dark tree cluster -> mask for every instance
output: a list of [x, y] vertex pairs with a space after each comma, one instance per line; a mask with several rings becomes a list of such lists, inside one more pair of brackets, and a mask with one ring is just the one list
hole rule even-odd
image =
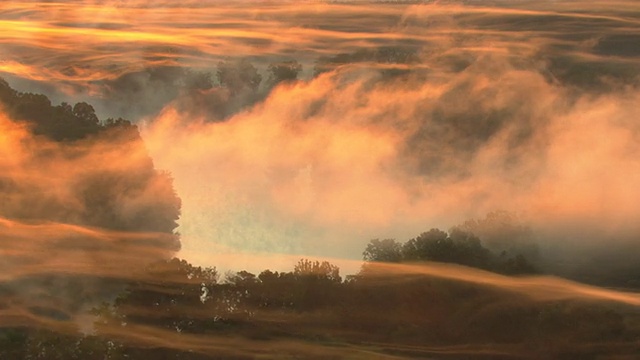
[[[301, 259], [291, 272], [262, 271], [258, 276], [246, 271], [230, 273], [222, 281], [215, 268], [202, 268], [177, 259], [159, 261], [140, 270], [113, 302], [94, 307], [91, 331], [77, 334], [25, 327], [7, 327], [0, 329], [0, 357], [17, 359], [184, 359], [319, 358], [316, 352], [326, 347], [344, 349], [359, 348], [373, 356], [395, 355], [401, 358], [439, 358], [445, 348], [453, 358], [487, 359], [483, 344], [490, 343], [504, 359], [539, 358], [557, 359], [572, 358], [596, 359], [598, 354], [633, 354], [633, 341], [640, 333], [640, 328], [633, 325], [638, 316], [608, 306], [579, 301], [556, 301], [540, 302], [491, 287], [428, 277], [372, 276], [364, 274], [342, 283], [337, 266], [325, 262]], [[206, 339], [214, 344], [240, 340], [246, 348], [241, 351], [232, 347], [200, 348], [193, 339]], [[302, 346], [294, 352], [282, 350], [265, 351], [262, 344], [296, 343]], [[192, 347], [176, 346], [184, 342]], [[160, 335], [162, 340], [152, 340]], [[383, 350], [379, 344], [387, 344]]]
[[[113, 342], [96, 342], [87, 337], [78, 337], [78, 325], [72, 319], [104, 301], [110, 301], [128, 286], [127, 280], [103, 273], [113, 266], [108, 260], [118, 260], [118, 264], [133, 272], [147, 263], [170, 257], [180, 247], [179, 236], [174, 233], [180, 213], [181, 202], [174, 189], [171, 175], [155, 168], [136, 126], [121, 118], [100, 120], [91, 105], [86, 103], [52, 105], [45, 95], [17, 92], [0, 78], [0, 105], [4, 114], [22, 129], [9, 150], [15, 153], [15, 161], [2, 169], [0, 176], [0, 219], [25, 229], [20, 238], [15, 236], [3, 226], [0, 246], [4, 275], [0, 281], [0, 309], [21, 312], [16, 323], [25, 325], [2, 324], [0, 331], [0, 359], [102, 359], [117, 351]], [[42, 248], [23, 256], [16, 252], [21, 242], [42, 242]], [[41, 263], [58, 264], [52, 271], [40, 270]], [[33, 265], [33, 270], [25, 272], [20, 270]], [[9, 304], [19, 304], [17, 311]]]
[[497, 254], [483, 246], [479, 238], [473, 234], [456, 227], [448, 233], [435, 228], [403, 243], [400, 243], [393, 239], [386, 239], [382, 240], [376, 239], [370, 241], [363, 253], [363, 260], [381, 262], [414, 262], [431, 261], [458, 264], [511, 275], [526, 274], [533, 274], [538, 272], [534, 266], [521, 253], [511, 257], [504, 251]]
[[[155, 83], [148, 86], [156, 86], [155, 82], [159, 82], [158, 86], [162, 88], [180, 88], [180, 94], [168, 94], [165, 103], [175, 99], [178, 109], [187, 113], [205, 116], [210, 121], [222, 121], [236, 113], [265, 99], [273, 88], [282, 83], [291, 83], [297, 81], [303, 66], [295, 60], [285, 60], [269, 64], [266, 69], [267, 77], [263, 76], [257, 67], [246, 58], [240, 59], [226, 59], [219, 61], [216, 65], [215, 72], [195, 71], [184, 69], [172, 69], [165, 78], [157, 75], [162, 69], [149, 71]], [[124, 91], [131, 91], [130, 81], [126, 76], [118, 86]], [[143, 96], [145, 89], [141, 88], [134, 96]]]
[[[172, 234], [180, 214], [181, 202], [173, 188], [173, 180], [167, 172], [156, 170], [147, 152], [137, 127], [123, 118], [99, 120], [91, 104], [81, 102], [72, 106], [66, 103], [54, 106], [45, 95], [19, 92], [10, 87], [6, 81], [0, 79], [0, 105], [12, 120], [25, 123], [35, 140], [23, 146], [30, 155], [22, 165], [26, 168], [38, 168], [41, 162], [55, 165], [58, 160], [61, 166], [73, 166], [78, 178], [65, 179], [65, 183], [56, 182], [56, 189], [47, 188], [50, 173], [40, 179], [18, 180], [20, 174], [3, 173], [0, 177], [0, 217], [23, 220], [54, 221], [115, 230], [160, 232]], [[69, 187], [66, 197], [50, 195], [59, 187]], [[125, 207], [131, 211], [124, 212]]]
[[121, 119], [108, 119], [102, 122], [98, 119], [93, 106], [85, 102], [80, 102], [73, 105], [63, 102], [58, 105], [53, 105], [46, 95], [20, 92], [10, 87], [5, 80], [0, 78], [0, 103], [5, 111], [11, 118], [28, 123], [35, 135], [42, 135], [55, 141], [70, 141], [79, 140], [98, 133], [111, 126], [118, 125], [132, 125], [128, 121]]

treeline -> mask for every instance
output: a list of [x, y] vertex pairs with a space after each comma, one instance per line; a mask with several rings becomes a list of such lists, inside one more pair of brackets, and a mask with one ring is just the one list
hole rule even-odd
[[[0, 357], [15, 359], [182, 359], [323, 358], [321, 351], [343, 349], [345, 356], [335, 355], [328, 358], [348, 358], [347, 353], [355, 348], [373, 355], [393, 355], [402, 358], [511, 359], [532, 358], [559, 359], [594, 359], [602, 355], [629, 355], [637, 351], [634, 341], [640, 334], [635, 313], [610, 306], [579, 301], [555, 301], [541, 302], [492, 287], [427, 277], [374, 274], [363, 272], [342, 282], [338, 268], [330, 263], [303, 259], [289, 272], [264, 271], [257, 275], [244, 271], [229, 273], [222, 280], [215, 269], [194, 266], [183, 260], [173, 259], [152, 264], [132, 275], [125, 290], [113, 301], [94, 307], [92, 322], [75, 334], [34, 327], [5, 327], [0, 330]], [[206, 339], [210, 343], [241, 342], [244, 349], [223, 346], [208, 348], [193, 339]], [[296, 350], [277, 348], [281, 343], [298, 343]], [[274, 343], [272, 350], [264, 350], [264, 344]], [[62, 323], [49, 319], [49, 325]], [[490, 349], [483, 344], [492, 344]]]
[[[161, 68], [144, 70], [147, 80], [141, 83], [149, 86], [174, 87], [181, 88], [182, 96], [177, 94], [174, 103], [177, 109], [197, 116], [203, 114], [208, 121], [220, 121], [265, 99], [276, 86], [285, 83], [293, 83], [300, 79], [303, 72], [303, 66], [297, 60], [291, 59], [273, 62], [260, 69], [245, 58], [221, 60], [217, 63], [214, 71], [195, 71], [179, 68]], [[415, 50], [393, 47], [384, 47], [379, 49], [360, 51], [353, 54], [345, 53], [317, 59], [310, 75], [314, 77], [329, 71], [352, 64], [368, 64], [377, 71], [382, 79], [395, 78], [415, 72], [415, 70], [407, 70], [405, 65], [418, 63], [418, 57]], [[124, 75], [110, 84], [109, 88], [117, 89], [126, 94], [141, 86], [140, 80], [136, 81], [141, 73], [133, 73]], [[167, 103], [175, 99], [167, 98]], [[134, 92], [134, 97], [138, 95]]]
[[464, 231], [456, 227], [448, 233], [435, 228], [403, 243], [400, 243], [393, 239], [386, 239], [382, 240], [376, 239], [370, 241], [363, 253], [364, 260], [383, 262], [413, 262], [432, 261], [458, 264], [510, 275], [536, 274], [540, 271], [522, 254], [510, 255], [504, 250], [498, 254], [483, 246], [479, 238], [472, 233]]
[[4, 112], [12, 119], [25, 122], [30, 126], [30, 130], [36, 135], [42, 135], [54, 141], [71, 141], [83, 139], [91, 135], [95, 135], [112, 127], [118, 126], [123, 127], [129, 127], [133, 126], [130, 122], [121, 118], [116, 119], [110, 118], [100, 121], [93, 106], [85, 102], [80, 102], [73, 105], [63, 102], [58, 105], [53, 105], [48, 97], [42, 94], [36, 94], [28, 92], [20, 92], [12, 88], [4, 79], [0, 78], [0, 103]]

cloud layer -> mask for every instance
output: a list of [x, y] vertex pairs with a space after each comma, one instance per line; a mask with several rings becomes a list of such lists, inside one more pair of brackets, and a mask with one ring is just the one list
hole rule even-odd
[[[606, 5], [586, 0], [578, 3], [530, 2], [384, 4], [286, 3], [253, 4], [205, 2], [111, 2], [105, 5], [88, 1], [48, 4], [39, 10], [22, 1], [3, 4], [0, 26], [4, 30], [2, 71], [27, 87], [55, 87], [64, 90], [57, 95], [97, 99], [101, 112], [145, 119], [144, 137], [158, 166], [172, 172], [185, 206], [181, 226], [185, 244], [184, 253], [214, 264], [212, 256], [246, 251], [358, 258], [367, 240], [374, 237], [409, 238], [433, 226], [445, 228], [500, 208], [522, 214], [551, 241], [581, 242], [583, 238], [631, 238], [636, 232], [634, 221], [638, 171], [638, 143], [634, 109], [639, 100], [637, 30], [640, 25], [632, 0]], [[302, 81], [259, 90], [260, 96], [230, 98], [214, 80], [205, 89], [197, 86], [221, 59], [250, 59], [262, 73], [269, 62], [295, 58], [304, 66]]]
[[537, 225], [550, 229], [567, 226], [582, 227], [585, 223], [616, 232], [634, 230], [634, 215], [639, 210], [634, 202], [639, 164], [634, 154], [639, 150], [632, 106], [640, 100], [638, 91], [630, 89], [604, 95], [580, 94], [548, 81], [537, 70], [515, 69], [497, 57], [482, 57], [464, 71], [427, 82], [416, 82], [412, 77], [390, 80], [368, 73], [346, 70], [326, 74], [311, 81], [276, 88], [264, 103], [221, 123], [208, 123], [206, 119], [183, 121], [184, 115], [169, 107], [144, 130], [152, 154], [161, 166], [174, 170], [179, 193], [186, 199], [198, 199], [192, 203], [185, 201], [184, 234], [207, 238], [208, 229], [216, 229], [209, 235], [241, 248], [308, 252], [319, 247], [349, 248], [349, 244], [361, 244], [369, 237], [397, 234], [409, 237], [431, 226], [449, 226], [500, 208], [524, 214]]

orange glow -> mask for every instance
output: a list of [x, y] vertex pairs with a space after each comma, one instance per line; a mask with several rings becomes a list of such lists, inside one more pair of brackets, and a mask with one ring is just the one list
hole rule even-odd
[[[277, 87], [265, 100], [221, 122], [212, 122], [198, 109], [180, 110], [176, 100], [164, 105], [159, 115], [145, 118], [144, 136], [156, 165], [173, 172], [180, 196], [185, 199], [181, 232], [196, 243], [184, 251], [193, 254], [220, 243], [235, 250], [259, 248], [277, 253], [302, 254], [321, 248], [324, 255], [358, 254], [366, 240], [383, 235], [408, 238], [433, 226], [447, 227], [499, 208], [523, 213], [533, 225], [560, 228], [565, 221], [599, 223], [626, 231], [640, 209], [635, 202], [640, 164], [633, 155], [638, 151], [633, 111], [640, 98], [637, 88], [619, 88], [607, 95], [576, 93], [545, 71], [544, 52], [551, 48], [578, 62], [607, 60], [624, 66], [636, 60], [592, 51], [601, 39], [567, 40], [558, 35], [569, 31], [560, 25], [520, 30], [509, 22], [515, 19], [536, 22], [545, 17], [605, 22], [607, 34], [624, 34], [638, 25], [637, 19], [624, 13], [634, 9], [631, 2], [617, 1], [618, 15], [594, 1], [582, 1], [580, 13], [566, 4], [541, 3], [495, 7], [442, 4], [380, 4], [374, 7], [355, 4], [262, 3], [253, 7], [216, 1], [158, 2], [139, 1], [5, 2], [0, 6], [1, 73], [60, 86], [72, 84], [99, 98], [104, 96], [104, 81], [113, 81], [129, 73], [155, 67], [174, 66], [212, 71], [219, 59], [253, 57], [263, 70], [272, 59], [298, 58], [309, 73], [318, 57], [391, 47], [415, 49], [415, 63], [364, 60], [340, 65], [317, 78]], [[82, 152], [80, 163], [63, 158], [46, 163], [34, 161], [15, 139], [22, 137], [35, 146], [55, 146], [4, 132], [0, 141], [3, 171], [32, 184], [46, 172], [63, 174], [37, 187], [47, 194], [70, 202], [69, 185], [88, 171], [83, 165], [96, 163], [95, 150], [119, 160], [103, 164], [104, 170], [127, 169], [142, 161], [142, 149], [131, 149], [130, 157], [122, 159], [117, 151], [94, 144], [66, 150]], [[478, 144], [465, 141], [440, 118], [479, 123], [506, 112], [505, 126]], [[379, 74], [387, 69], [419, 73], [396, 81]], [[532, 131], [530, 142], [517, 143], [517, 134]], [[152, 184], [139, 200], [154, 196]], [[508, 19], [498, 27], [489, 19]], [[454, 70], [451, 58], [465, 65]], [[440, 137], [423, 139], [432, 130]], [[469, 135], [486, 130], [470, 127]], [[483, 116], [469, 116], [478, 110]]]
[[[439, 46], [448, 43], [452, 36], [482, 36], [493, 45], [474, 44], [467, 47], [473, 51], [501, 51], [499, 42], [509, 43], [510, 47], [527, 47], [526, 42], [511, 41], [522, 36], [539, 42], [547, 29], [536, 32], [509, 33], [488, 29], [466, 28], [455, 24], [454, 17], [510, 16], [537, 17], [552, 15], [583, 20], [608, 20], [624, 26], [636, 26], [639, 22], [630, 18], [596, 13], [599, 8], [597, 2], [585, 2], [581, 8], [592, 12], [572, 12], [573, 8], [558, 10], [560, 5], [554, 3], [554, 11], [546, 10], [544, 3], [536, 5], [538, 10], [501, 7], [444, 5], [439, 3], [417, 5], [381, 4], [371, 7], [354, 4], [333, 4], [325, 3], [303, 4], [281, 3], [255, 4], [249, 12], [244, 5], [214, 1], [149, 2], [145, 0], [125, 2], [102, 2], [84, 1], [62, 2], [35, 2], [7, 1], [0, 6], [0, 46], [6, 49], [0, 71], [41, 81], [70, 82], [86, 85], [91, 81], [111, 79], [128, 72], [159, 65], [182, 65], [207, 69], [218, 60], [225, 57], [264, 56], [268, 57], [291, 56], [307, 59], [318, 56], [349, 52], [361, 48], [374, 48], [397, 42], [413, 42]], [[412, 25], [413, 21], [435, 23], [427, 29]], [[373, 24], [377, 31], [368, 31]], [[344, 30], [345, 22], [351, 25]]]
[[[162, 295], [181, 292], [151, 277], [149, 265], [176, 255], [197, 266], [214, 267], [223, 278], [226, 271], [291, 271], [298, 259], [326, 260], [339, 267], [342, 276], [362, 273], [345, 286], [356, 310], [369, 289], [421, 279], [452, 299], [456, 288], [479, 288], [476, 303], [462, 301], [454, 316], [504, 314], [500, 301], [531, 305], [532, 318], [539, 315], [535, 307], [568, 300], [625, 310], [640, 307], [640, 294], [588, 285], [551, 276], [510, 277], [468, 267], [438, 263], [361, 263], [366, 242], [374, 238], [404, 241], [435, 227], [445, 230], [498, 209], [513, 213], [532, 229], [532, 265], [560, 269], [555, 273], [598, 283], [599, 278], [570, 268], [591, 255], [589, 246], [615, 247], [639, 249], [640, 149], [640, 54], [634, 45], [640, 33], [640, 8], [635, 0], [511, 1], [340, 2], [179, 0], [9, 0], [0, 2], [0, 76], [22, 93], [24, 102], [0, 110], [0, 292], [0, 327], [26, 327], [76, 335], [81, 324], [98, 331], [103, 338], [145, 348], [167, 348], [207, 355], [276, 358], [309, 354], [322, 358], [402, 358], [402, 354], [455, 355], [462, 358], [467, 354], [510, 355], [511, 345], [422, 346], [420, 334], [405, 344], [348, 344], [344, 318], [328, 326], [349, 307], [299, 309], [288, 299], [274, 306], [245, 290], [248, 317], [217, 327], [219, 305], [234, 315], [224, 291], [240, 289], [221, 283], [216, 294], [192, 274], [162, 280], [190, 291], [167, 312], [158, 312], [152, 294], [136, 295], [135, 286], [148, 287]], [[44, 92], [68, 116], [75, 102], [93, 103], [100, 118], [126, 116], [141, 132], [115, 127], [79, 140], [54, 141], [30, 131], [25, 122], [7, 115], [43, 117], [29, 92]], [[399, 340], [418, 326], [401, 317], [414, 314], [401, 308], [389, 332]], [[174, 309], [210, 322], [183, 332], [171, 316]], [[491, 249], [482, 266], [498, 270], [516, 251]], [[94, 316], [87, 311], [103, 302], [105, 308], [121, 306], [122, 319]], [[285, 322], [292, 328], [313, 329], [308, 337], [279, 335], [278, 325]], [[565, 264], [551, 255], [562, 254], [564, 244], [580, 253]], [[62, 115], [39, 120], [46, 126], [67, 126]], [[255, 340], [249, 324], [268, 334], [268, 340]], [[353, 317], [359, 326], [374, 316], [363, 306], [362, 318]], [[457, 322], [446, 317], [437, 321], [425, 318], [424, 326]], [[609, 267], [633, 275], [637, 267]], [[312, 294], [301, 281], [300, 294]], [[127, 285], [132, 291], [115, 301]], [[620, 333], [636, 333], [634, 324]], [[620, 328], [636, 321], [624, 318]]]

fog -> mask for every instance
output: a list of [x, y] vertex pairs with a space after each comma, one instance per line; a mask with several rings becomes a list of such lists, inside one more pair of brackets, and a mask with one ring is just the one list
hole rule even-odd
[[[434, 2], [407, 4], [313, 3], [222, 4], [205, 2], [160, 3], [130, 2], [93, 3], [76, 1], [55, 3], [10, 2], [3, 5], [4, 57], [1, 70], [25, 90], [43, 91], [56, 99], [93, 100], [99, 115], [128, 117], [143, 124], [143, 136], [159, 168], [171, 171], [183, 203], [182, 232], [185, 256], [209, 256], [221, 250], [313, 255], [357, 259], [364, 243], [374, 237], [408, 238], [432, 227], [449, 227], [498, 209], [520, 214], [546, 237], [579, 244], [591, 235], [598, 240], [634, 236], [638, 167], [634, 154], [638, 147], [634, 110], [638, 100], [637, 29], [639, 21], [631, 1], [605, 7], [596, 2], [563, 3], [549, 2], [496, 2], [492, 3]], [[250, 60], [264, 80], [255, 93], [229, 94], [217, 88], [214, 74], [219, 61]], [[301, 81], [273, 87], [267, 82], [266, 64], [294, 58], [302, 65]]]
[[[610, 288], [637, 288], [640, 227], [636, 219], [640, 209], [640, 123], [636, 120], [640, 94], [640, 11], [635, 1], [514, 1], [330, 2], [106, 1], [70, 0], [53, 2], [5, 1], [0, 7], [0, 75], [17, 91], [46, 94], [53, 104], [91, 102], [105, 129], [78, 140], [53, 139], [23, 119], [31, 104], [0, 109], [0, 227], [3, 239], [0, 281], [12, 295], [0, 307], [8, 326], [36, 326], [71, 334], [79, 327], [93, 328], [85, 313], [104, 301], [113, 302], [124, 281], [145, 281], [147, 265], [176, 255], [195, 265], [233, 271], [291, 270], [298, 258], [327, 259], [348, 275], [362, 271], [362, 253], [370, 239], [408, 240], [434, 227], [447, 231], [456, 225], [472, 231], [494, 252], [531, 249], [531, 260], [544, 276], [510, 277], [454, 265], [378, 264], [380, 274], [393, 275], [391, 283], [434, 278], [494, 289], [538, 303], [579, 301], [638, 306], [638, 295]], [[166, 343], [174, 332], [139, 323], [135, 331], [122, 331], [120, 324], [104, 324], [103, 332], [151, 347]], [[171, 346], [180, 350], [233, 352], [246, 339], [212, 342], [189, 333]], [[279, 349], [334, 354], [333, 350], [281, 339]], [[109, 127], [105, 119], [122, 117], [135, 124]], [[253, 343], [253, 350], [238, 355], [251, 357], [266, 350]], [[605, 287], [600, 288], [560, 279], [556, 275]], [[199, 286], [183, 279], [178, 284]]]

